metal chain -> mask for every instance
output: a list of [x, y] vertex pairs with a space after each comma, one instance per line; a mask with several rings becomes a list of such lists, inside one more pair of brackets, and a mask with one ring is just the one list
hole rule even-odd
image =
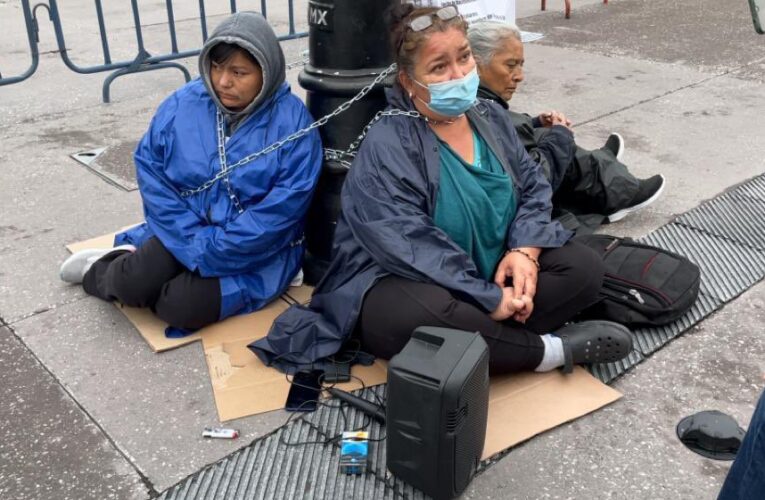
[[[217, 109], [216, 115], [219, 161], [222, 171], [226, 171], [227, 162], [225, 146], [225, 134], [223, 114]], [[229, 176], [225, 175], [223, 178], [223, 183], [225, 184], [229, 197], [235, 205], [240, 214], [244, 212], [244, 210], [238, 198], [232, 189]]]
[[289, 63], [286, 66], [286, 70], [288, 71], [297, 67], [303, 66], [308, 62], [308, 58], [305, 58], [300, 60]]
[[[231, 171], [253, 161], [258, 158], [277, 150], [287, 144], [303, 137], [313, 130], [325, 125], [329, 120], [344, 112], [357, 102], [367, 95], [373, 88], [384, 80], [397, 69], [395, 62], [383, 71], [369, 84], [360, 90], [359, 93], [349, 100], [339, 106], [329, 114], [314, 122], [304, 129], [299, 130], [285, 138], [270, 145], [257, 153], [251, 154], [231, 165], [221, 165], [221, 171], [209, 180], [195, 189], [181, 191], [181, 197], [188, 197], [202, 192], [213, 186], [216, 182], [229, 175]], [[369, 125], [365, 129], [361, 137], [365, 135]]]
[[302, 59], [289, 63], [285, 66], [287, 71], [292, 69], [296, 67], [303, 66], [309, 61], [308, 52], [309, 54], [308, 50], [303, 50], [305, 51], [301, 52]]
[[338, 162], [346, 168], [350, 168], [351, 163], [348, 161], [342, 159], [348, 157], [355, 158], [357, 149], [373, 125], [385, 116], [407, 116], [413, 118], [424, 119], [427, 123], [428, 118], [415, 111], [408, 111], [397, 109], [390, 109], [392, 110], [379, 111], [364, 128], [359, 136], [349, 145], [348, 149], [344, 151], [331, 149], [325, 149], [324, 160], [333, 160]]
[[349, 169], [351, 165], [351, 161], [344, 160], [346, 156], [355, 157], [355, 152], [346, 151], [326, 148], [324, 150], [324, 159], [328, 161], [334, 161], [340, 164], [347, 169]]

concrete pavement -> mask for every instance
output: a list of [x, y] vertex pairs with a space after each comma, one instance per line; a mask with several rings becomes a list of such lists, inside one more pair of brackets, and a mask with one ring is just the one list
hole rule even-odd
[[[58, 265], [67, 255], [64, 244], [102, 234], [141, 219], [140, 197], [109, 185], [67, 156], [74, 152], [137, 140], [161, 99], [184, 81], [176, 69], [119, 78], [112, 88], [113, 105], [100, 104], [102, 75], [82, 76], [65, 69], [55, 49], [49, 21], [41, 19], [41, 66], [29, 81], [0, 89], [0, 372], [4, 379], [0, 426], [4, 439], [0, 445], [0, 495], [4, 498], [147, 498], [282, 424], [283, 411], [234, 421], [244, 436], [237, 442], [203, 441], [201, 427], [218, 423], [203, 354], [198, 343], [157, 356], [113, 306], [85, 296], [77, 287], [64, 286], [57, 278]], [[562, 7], [551, 0], [548, 14], [537, 15], [538, 2], [526, 2], [518, 7], [520, 28], [545, 33], [543, 41], [526, 46], [526, 82], [511, 106], [525, 112], [558, 108], [574, 119], [578, 143], [598, 148], [611, 130], [618, 130], [628, 142], [625, 161], [640, 177], [662, 172], [670, 182], [663, 198], [644, 211], [606, 229], [609, 233], [640, 236], [734, 184], [763, 172], [763, 133], [765, 37], [754, 34], [744, 1], [682, 0], [672, 3], [643, 0], [614, 0], [607, 6], [590, 0], [574, 3], [572, 20], [563, 20]], [[765, 345], [760, 335], [765, 291], [760, 284], [615, 383], [626, 397], [609, 407], [529, 441], [475, 479], [466, 498], [714, 498], [728, 466], [696, 456], [681, 446], [672, 433], [679, 418], [702, 409], [720, 409], [747, 423], [763, 381]], [[99, 45], [93, 43], [92, 1], [66, 2], [73, 56], [86, 63], [98, 63]], [[10, 21], [19, 14], [15, 2], [0, 2], [0, 72], [12, 74], [24, 49], [19, 28]], [[163, 1], [153, 0], [143, 18], [149, 51], [161, 51], [168, 38], [160, 26]], [[115, 53], [130, 58], [130, 11], [115, 7], [109, 26], [116, 31]], [[288, 62], [297, 60], [307, 45], [306, 39], [283, 43]], [[179, 32], [189, 47], [199, 35], [197, 21], [183, 21]], [[226, 2], [210, 3], [209, 13], [223, 13]], [[274, 18], [284, 20], [284, 10], [269, 2]], [[287, 75], [298, 94], [297, 69]], [[177, 14], [178, 19], [192, 18], [194, 9]], [[182, 61], [194, 74], [196, 60]]]
[[97, 424], [64, 389], [24, 344], [3, 326], [0, 330], [0, 352], [3, 362], [3, 384], [1, 388], [3, 406], [0, 433], [3, 442], [0, 466], [0, 496], [4, 498], [50, 498], [75, 500], [85, 498], [146, 498], [149, 489], [140, 476]]

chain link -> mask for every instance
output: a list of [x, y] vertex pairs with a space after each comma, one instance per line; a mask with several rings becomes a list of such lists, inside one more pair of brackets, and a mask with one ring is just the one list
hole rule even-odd
[[[228, 176], [231, 171], [255, 160], [260, 157], [275, 151], [287, 144], [303, 137], [313, 130], [325, 125], [328, 121], [345, 111], [368, 94], [374, 87], [382, 82], [397, 69], [395, 62], [383, 71], [369, 84], [361, 89], [357, 95], [339, 106], [329, 114], [314, 122], [304, 129], [299, 130], [285, 138], [272, 144], [260, 151], [247, 156], [231, 165], [221, 165], [221, 171], [205, 183], [194, 189], [181, 191], [181, 197], [188, 197], [202, 192], [208, 189], [221, 179]], [[379, 112], [372, 121], [367, 125], [359, 138], [351, 146], [344, 156], [358, 145], [372, 124], [381, 118], [383, 112]], [[219, 150], [221, 146], [219, 137]]]
[[304, 59], [292, 62], [286, 65], [286, 70], [288, 71], [297, 67], [303, 66], [308, 62], [308, 58], [304, 58]]
[[325, 148], [324, 151], [324, 159], [328, 161], [334, 161], [338, 163], [344, 167], [344, 168], [349, 169], [351, 165], [351, 162], [344, 159], [346, 157], [355, 157], [355, 152], [351, 152], [347, 151]]
[[[225, 138], [224, 119], [220, 110], [217, 110], [216, 115], [219, 161], [222, 171], [226, 171], [227, 161], [225, 147]], [[238, 198], [231, 187], [229, 175], [224, 175], [223, 180], [229, 196], [240, 214], [244, 212], [244, 210]]]
[[292, 69], [297, 67], [304, 66], [309, 60], [308, 54], [308, 50], [304, 50], [306, 51], [301, 52], [302, 59], [289, 63], [286, 66], [286, 70], [288, 71]]
[[336, 161], [345, 167], [350, 168], [351, 164], [349, 161], [342, 159], [348, 157], [355, 158], [357, 149], [373, 125], [385, 116], [407, 116], [413, 118], [421, 118], [428, 122], [428, 118], [415, 111], [408, 111], [397, 109], [392, 109], [378, 112], [364, 128], [359, 136], [349, 145], [348, 149], [344, 151], [331, 149], [325, 149], [324, 160], [332, 160]]

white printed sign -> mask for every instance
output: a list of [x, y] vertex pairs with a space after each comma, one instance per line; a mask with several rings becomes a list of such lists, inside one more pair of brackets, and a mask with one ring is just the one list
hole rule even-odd
[[481, 20], [498, 20], [513, 23], [515, 22], [515, 0], [420, 0], [413, 3], [422, 6], [442, 6], [455, 5], [458, 9], [461, 15], [469, 22]]

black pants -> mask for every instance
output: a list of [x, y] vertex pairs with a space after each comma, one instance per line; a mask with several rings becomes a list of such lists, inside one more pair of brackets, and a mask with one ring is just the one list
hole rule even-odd
[[197, 329], [215, 322], [219, 319], [221, 298], [219, 278], [204, 278], [187, 270], [163, 245], [155, 236], [146, 242], [135, 253], [127, 252], [114, 252], [95, 262], [84, 277], [83, 288], [89, 294], [108, 301], [116, 300], [130, 307], [149, 307], [158, 317], [172, 326], [187, 329]]
[[556, 206], [564, 208], [574, 213], [594, 213], [607, 215], [629, 206], [630, 202], [639, 191], [639, 180], [630, 173], [625, 165], [615, 158], [611, 152], [603, 149], [588, 150], [575, 145], [574, 160], [568, 169], [560, 186], [555, 193], [554, 202]]
[[471, 331], [479, 331], [488, 344], [490, 355], [489, 366], [492, 374], [534, 370], [542, 360], [544, 348], [539, 335], [555, 331], [580, 311], [595, 302], [602, 283], [604, 269], [601, 258], [592, 250], [579, 243], [571, 242], [560, 248], [544, 250], [539, 259], [541, 269], [539, 273], [533, 313], [524, 325], [512, 320], [501, 322], [493, 321], [487, 313], [478, 307], [454, 297], [448, 290], [437, 285], [417, 282], [396, 276], [388, 276], [377, 283], [367, 294], [363, 303], [357, 330], [364, 350], [378, 357], [389, 359], [400, 351], [408, 341], [414, 329], [421, 326], [445, 327]]

